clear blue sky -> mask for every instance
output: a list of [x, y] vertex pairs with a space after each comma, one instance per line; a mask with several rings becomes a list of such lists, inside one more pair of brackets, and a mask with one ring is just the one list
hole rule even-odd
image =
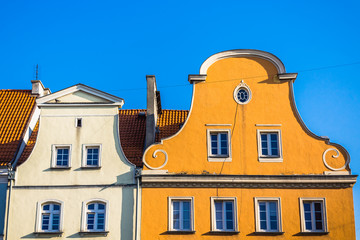
[[[67, 1], [16, 1], [2, 0], [0, 4], [0, 69], [1, 89], [27, 89], [31, 87], [30, 80], [34, 78], [34, 64], [40, 64], [40, 80], [54, 92], [77, 83], [82, 83], [126, 99], [124, 108], [146, 108], [145, 75], [150, 74], [156, 75], [164, 109], [189, 109], [192, 91], [187, 81], [188, 74], [197, 74], [201, 64], [206, 58], [217, 52], [233, 49], [258, 49], [273, 53], [283, 61], [288, 72], [298, 72], [299, 74], [294, 86], [297, 106], [304, 121], [316, 135], [329, 136], [331, 141], [341, 144], [348, 150], [352, 158], [351, 166], [353, 174], [360, 174], [360, 153], [359, 142], [360, 131], [357, 125], [360, 121], [360, 43], [359, 19], [360, 1], [247, 1], [152, 1]], [[360, 182], [354, 186], [354, 198], [357, 234], [360, 239]]]

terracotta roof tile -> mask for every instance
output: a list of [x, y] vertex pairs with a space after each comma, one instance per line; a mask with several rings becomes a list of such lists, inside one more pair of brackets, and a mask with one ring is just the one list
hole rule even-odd
[[[142, 165], [142, 158], [144, 150], [145, 137], [146, 131], [146, 115], [139, 116], [140, 112], [146, 113], [146, 110], [119, 110], [119, 125], [120, 139], [123, 150], [128, 160], [135, 164], [136, 166], [141, 167]], [[156, 141], [158, 142], [162, 139], [173, 135], [180, 130], [181, 126], [185, 121], [187, 117], [189, 111], [185, 110], [162, 110], [162, 112], [159, 116], [157, 123], [159, 130], [156, 136]]]
[[138, 109], [134, 110], [119, 110], [119, 128], [120, 140], [122, 148], [128, 160], [140, 168], [142, 165], [142, 156], [144, 149], [145, 138], [146, 128], [146, 116], [144, 115], [140, 116], [139, 113], [142, 112], [146, 113], [146, 110], [141, 110]]
[[37, 138], [39, 125], [39, 121], [38, 121], [35, 126], [27, 143], [25, 149], [24, 149], [20, 158], [18, 161], [17, 166], [21, 165], [24, 161], [25, 162], [30, 155], [35, 145]]
[[157, 125], [159, 129], [159, 131], [156, 137], [156, 142], [160, 142], [160, 140], [169, 137], [173, 135], [180, 130], [188, 115], [189, 110], [162, 110], [162, 112], [158, 118], [157, 123]]
[[16, 153], [21, 139], [26, 126], [33, 109], [35, 105], [35, 101], [36, 97], [31, 96], [31, 90], [0, 90], [0, 166], [5, 166], [12, 160]]

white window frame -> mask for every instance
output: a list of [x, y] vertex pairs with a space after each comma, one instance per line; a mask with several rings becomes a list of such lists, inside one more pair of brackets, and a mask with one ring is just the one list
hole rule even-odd
[[[235, 197], [211, 197], [211, 231], [214, 232], [236, 232], [238, 231], [237, 206], [237, 198]], [[233, 225], [234, 223], [234, 229], [232, 230], [230, 230], [216, 229], [216, 222], [215, 203], [217, 201], [223, 201], [221, 202], [228, 201], [232, 201], [233, 203], [234, 208], [233, 211], [234, 211], [233, 216], [234, 220]]]
[[[51, 168], [67, 169], [71, 167], [71, 159], [72, 145], [70, 144], [53, 144], [52, 147], [52, 155]], [[57, 160], [57, 149], [61, 149], [59, 148], [68, 148], [69, 150], [69, 154], [68, 165], [66, 166], [59, 166], [56, 164]]]
[[[82, 147], [82, 168], [97, 168], [101, 167], [101, 163], [102, 145], [100, 144], [83, 144]], [[87, 149], [90, 148], [97, 148], [99, 149], [98, 160], [98, 165], [87, 165]]]
[[[231, 162], [232, 160], [231, 141], [231, 133], [230, 129], [207, 129], [207, 143], [208, 161], [211, 162]], [[213, 155], [211, 151], [211, 134], [213, 134], [214, 133], [227, 133], [228, 140], [227, 138], [228, 145], [228, 155], [223, 155], [219, 154], [217, 155]]]
[[[282, 226], [281, 207], [281, 201], [279, 197], [256, 197], [254, 198], [255, 210], [256, 228], [256, 232], [282, 232]], [[270, 223], [268, 213], [268, 211], [266, 211], [266, 215], [267, 215], [266, 219], [267, 221], [267, 225], [268, 229], [267, 230], [261, 229], [260, 222], [260, 217], [259, 202], [277, 202], [277, 210], [278, 226], [278, 230], [273, 230], [269, 229]]]
[[[279, 129], [257, 129], [257, 133], [258, 153], [258, 158], [259, 162], [283, 162], [282, 147], [282, 143], [281, 130]], [[278, 147], [279, 155], [277, 156], [266, 155], [262, 155], [261, 134], [263, 133], [267, 134], [276, 133], [278, 136]], [[269, 143], [268, 146], [269, 148]]]
[[[81, 225], [81, 232], [89, 232], [94, 233], [99, 232], [101, 233], [110, 231], [108, 229], [109, 210], [109, 201], [102, 199], [98, 198], [94, 198], [83, 202], [82, 205]], [[105, 221], [104, 230], [98, 230], [96, 229], [88, 230], [86, 226], [87, 226], [87, 212], [88, 214], [87, 206], [93, 203], [100, 203], [105, 205]]]
[[[56, 233], [63, 232], [63, 224], [64, 206], [64, 202], [59, 200], [53, 199], [49, 199], [45, 200], [37, 202], [36, 218], [35, 227], [35, 232], [40, 233]], [[42, 209], [43, 205], [47, 205], [48, 204], [56, 204], [60, 205], [60, 209], [59, 230], [42, 230], [42, 215], [43, 211]]]
[[[83, 125], [83, 121], [81, 117], [76, 117], [75, 120], [75, 127], [77, 128], [81, 128]], [[80, 122], [81, 124], [80, 123], [81, 126], [78, 125], [78, 121], [80, 120]]]
[[[191, 232], [195, 231], [194, 228], [194, 217], [195, 219], [194, 212], [194, 197], [168, 197], [168, 231], [176, 231], [187, 232]], [[173, 207], [172, 203], [175, 201], [190, 201], [190, 208], [191, 212], [190, 217], [190, 229], [174, 229], [173, 226]]]
[[[321, 233], [322, 232], [326, 232], [328, 231], [327, 226], [327, 219], [326, 206], [326, 202], [325, 198], [299, 198], [300, 209], [301, 227], [301, 232], [305, 232], [306, 233], [311, 232], [309, 233], [317, 232]], [[321, 202], [322, 206], [322, 211], [323, 229], [321, 230], [307, 230], [306, 228], [305, 221], [304, 208], [303, 203], [305, 202], [310, 202], [312, 203], [317, 202]], [[312, 220], [314, 220], [314, 213], [313, 211], [311, 212], [312, 216]], [[312, 227], [314, 227], [314, 221], [312, 221]]]

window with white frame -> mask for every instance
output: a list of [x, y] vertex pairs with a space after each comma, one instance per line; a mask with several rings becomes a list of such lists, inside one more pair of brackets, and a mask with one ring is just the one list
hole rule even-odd
[[281, 217], [280, 198], [255, 198], [255, 204], [256, 226], [256, 231], [259, 232], [281, 232]]
[[262, 162], [282, 162], [282, 157], [281, 136], [281, 132], [278, 128], [277, 130], [257, 130], [258, 144], [258, 151], [259, 161]]
[[327, 232], [326, 216], [325, 199], [323, 198], [300, 198], [301, 220], [301, 227], [302, 232]]
[[101, 145], [99, 144], [84, 144], [83, 147], [83, 161], [82, 166], [91, 168], [94, 167], [100, 167], [101, 165]]
[[169, 231], [193, 231], [194, 229], [193, 218], [194, 220], [193, 212], [194, 214], [193, 203], [193, 197], [169, 197], [169, 203], [168, 201], [169, 209]]
[[100, 199], [94, 199], [83, 203], [82, 228], [81, 226], [82, 233], [83, 232], [105, 232], [107, 231], [107, 227], [108, 215], [109, 214], [108, 209], [109, 205], [107, 201]]
[[207, 131], [208, 153], [208, 160], [211, 161], [231, 161], [231, 153], [230, 134], [230, 130], [212, 130], [208, 129]]
[[42, 232], [46, 233], [49, 232], [61, 232], [62, 230], [62, 222], [63, 206], [63, 202], [56, 200], [45, 200], [47, 201], [38, 202], [37, 217], [37, 222], [36, 231], [40, 233]]
[[55, 168], [70, 168], [71, 164], [71, 145], [52, 145], [52, 167]]
[[236, 198], [213, 197], [211, 199], [211, 203], [212, 225], [212, 231], [237, 231], [237, 207]]

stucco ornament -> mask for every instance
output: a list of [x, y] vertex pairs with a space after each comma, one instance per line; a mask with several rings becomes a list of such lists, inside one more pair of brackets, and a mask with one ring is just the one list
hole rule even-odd
[[330, 151], [335, 151], [336, 153], [336, 155], [332, 155], [333, 158], [338, 158], [340, 154], [338, 150], [334, 148], [327, 148], [329, 149], [325, 150], [322, 157], [323, 157], [323, 161], [326, 167], [330, 169], [331, 170], [335, 171], [339, 171], [345, 169], [346, 167], [349, 163], [349, 159], [347, 159], [344, 165], [345, 166], [343, 166], [339, 168], [334, 168], [329, 165], [326, 161], [326, 154]]
[[157, 158], [158, 155], [156, 154], [159, 152], [163, 153], [165, 157], [165, 161], [164, 162], [161, 166], [157, 167], [153, 167], [148, 164], [145, 159], [143, 161], [144, 163], [149, 169], [156, 170], [163, 168], [167, 163], [168, 161], [168, 156], [165, 150], [159, 149], [157, 149], [157, 151], [156, 149], [152, 155], [153, 158]]
[[242, 79], [240, 83], [235, 89], [233, 95], [235, 101], [239, 104], [246, 104], [251, 100], [252, 96], [251, 90], [250, 89], [247, 85]]

